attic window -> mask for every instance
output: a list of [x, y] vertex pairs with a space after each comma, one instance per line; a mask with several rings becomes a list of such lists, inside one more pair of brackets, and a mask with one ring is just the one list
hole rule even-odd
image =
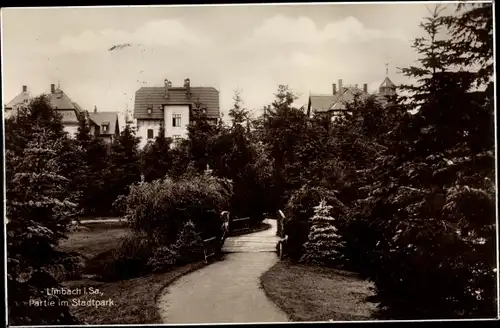
[[150, 114], [152, 113], [152, 108], [153, 106], [152, 105], [148, 105], [147, 109], [147, 113]]
[[105, 133], [108, 131], [109, 123], [102, 123], [101, 128], [102, 132]]

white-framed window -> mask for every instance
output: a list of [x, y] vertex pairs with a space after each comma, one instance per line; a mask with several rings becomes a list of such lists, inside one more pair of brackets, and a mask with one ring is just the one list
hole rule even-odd
[[148, 129], [147, 132], [147, 138], [149, 139], [153, 139], [154, 137], [154, 130], [152, 129]]
[[172, 114], [172, 126], [175, 127], [181, 127], [181, 114]]
[[179, 135], [172, 135], [173, 143], [176, 147], [177, 146], [181, 143], [182, 139], [183, 138]]

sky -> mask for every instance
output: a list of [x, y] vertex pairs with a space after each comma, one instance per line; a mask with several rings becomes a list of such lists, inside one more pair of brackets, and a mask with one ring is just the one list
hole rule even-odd
[[[284, 84], [300, 95], [296, 105], [307, 105], [308, 94], [332, 94], [332, 84], [342, 79], [344, 85], [367, 83], [370, 92], [376, 91], [385, 77], [386, 63], [389, 63], [389, 76], [395, 84], [406, 83], [406, 78], [398, 73], [397, 67], [408, 67], [418, 58], [411, 46], [415, 38], [423, 35], [419, 24], [434, 5], [430, 3], [367, 4], [251, 5], [71, 8], [2, 8], [2, 88], [4, 104], [20, 93], [23, 85], [27, 85], [30, 92], [35, 95], [49, 92], [51, 83], [58, 85], [72, 99], [91, 112], [95, 105], [99, 111], [113, 110], [124, 114], [126, 110], [133, 111], [135, 91], [142, 86], [162, 86], [165, 78], [172, 81], [173, 86], [182, 86], [185, 78], [190, 78], [191, 86], [212, 86], [219, 90], [221, 111], [226, 114], [231, 107], [235, 90], [240, 90], [245, 107], [259, 114], [260, 109], [272, 101], [278, 85]], [[111, 46], [130, 43], [130, 46], [110, 51]]]

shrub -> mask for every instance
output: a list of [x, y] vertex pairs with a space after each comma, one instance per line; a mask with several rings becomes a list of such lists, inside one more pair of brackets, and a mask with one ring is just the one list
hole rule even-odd
[[323, 198], [327, 205], [333, 206], [332, 215], [337, 215], [345, 212], [345, 206], [338, 200], [334, 192], [322, 187], [314, 187], [304, 186], [293, 193], [285, 208], [285, 220], [283, 226], [284, 234], [288, 235], [286, 250], [286, 254], [292, 259], [297, 260], [303, 255], [303, 244], [307, 241], [310, 227], [309, 218], [314, 215], [314, 208]]
[[101, 279], [105, 281], [112, 281], [133, 278], [149, 272], [149, 268], [146, 264], [153, 253], [154, 247], [154, 242], [149, 238], [147, 234], [138, 232], [132, 232], [123, 237], [119, 248], [113, 251], [111, 259], [105, 261], [99, 274]]
[[196, 176], [192, 175], [184, 177], [176, 182], [168, 178], [132, 186], [129, 194], [125, 200], [125, 216], [133, 230], [143, 232], [151, 238], [156, 239], [160, 245], [170, 245], [176, 241], [180, 231], [186, 222], [192, 221], [201, 234], [202, 238], [217, 236], [221, 233], [222, 222], [219, 213], [228, 208], [232, 191], [231, 186], [226, 180], [205, 176]]

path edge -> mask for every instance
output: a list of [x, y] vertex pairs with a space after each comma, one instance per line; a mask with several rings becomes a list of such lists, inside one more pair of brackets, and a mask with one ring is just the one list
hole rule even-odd
[[154, 298], [155, 307], [159, 318], [160, 318], [160, 322], [154, 323], [155, 324], [163, 324], [162, 319], [161, 313], [159, 309], [158, 303], [160, 296], [164, 294], [165, 290], [179, 279], [184, 276], [193, 272], [201, 269], [213, 263], [211, 262], [207, 264], [203, 261], [195, 262], [185, 265], [189, 267], [184, 270], [179, 270], [178, 274], [176, 274], [173, 278], [166, 281], [164, 286], [157, 292]]
[[271, 270], [272, 268], [280, 263], [279, 259], [277, 263], [276, 263], [263, 273], [261, 275], [259, 278], [259, 283], [260, 287], [263, 291], [267, 299], [278, 308], [285, 314], [287, 318], [289, 323], [298, 322], [293, 318], [293, 314], [288, 313], [280, 302], [276, 302], [271, 296], [267, 289], [266, 289], [264, 284], [263, 281], [263, 276]]

